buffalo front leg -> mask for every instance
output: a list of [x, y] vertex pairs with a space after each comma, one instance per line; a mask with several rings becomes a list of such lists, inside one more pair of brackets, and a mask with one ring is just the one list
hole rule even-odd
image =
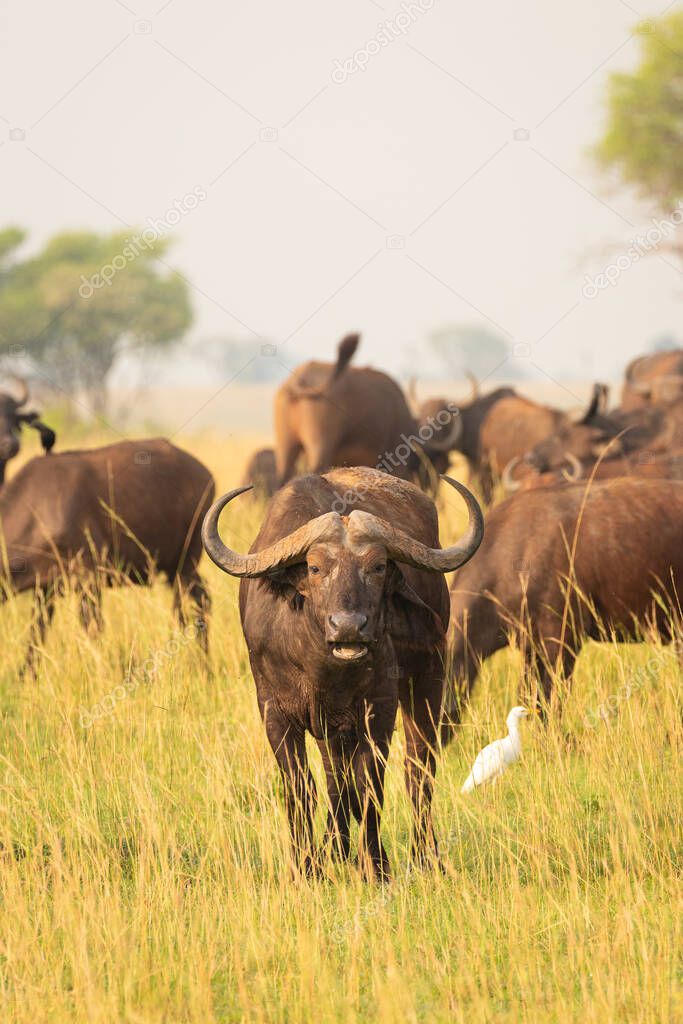
[[286, 719], [267, 702], [260, 708], [269, 742], [279, 767], [284, 787], [285, 803], [295, 868], [301, 873], [307, 876], [314, 874], [317, 869], [314, 841], [314, 817], [316, 805], [316, 794], [315, 783], [308, 764], [304, 730]]
[[381, 821], [384, 797], [384, 783], [385, 771], [396, 714], [397, 700], [388, 699], [381, 702], [365, 705], [362, 712], [363, 720], [360, 730], [360, 741], [353, 757], [353, 775], [357, 797], [353, 809], [359, 821], [359, 861], [364, 877], [386, 881], [390, 879], [390, 863], [381, 840]]
[[188, 626], [188, 619], [185, 604], [185, 600], [190, 602], [196, 613], [196, 622], [197, 636], [203, 651], [208, 655], [208, 621], [211, 605], [211, 599], [201, 575], [195, 571], [190, 571], [176, 577], [173, 583], [174, 599], [174, 610], [181, 629], [186, 630]]
[[358, 736], [354, 733], [341, 733], [324, 741], [318, 741], [326, 777], [329, 804], [325, 842], [333, 858], [343, 861], [348, 860], [350, 855], [350, 836], [352, 815], [360, 819], [361, 813], [353, 773], [353, 758], [358, 746]]

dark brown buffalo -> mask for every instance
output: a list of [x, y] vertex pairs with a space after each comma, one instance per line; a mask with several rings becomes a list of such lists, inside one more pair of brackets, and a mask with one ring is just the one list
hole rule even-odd
[[380, 469], [402, 479], [422, 481], [426, 485], [431, 465], [438, 471], [448, 465], [441, 453], [458, 410], [445, 411], [440, 422], [418, 425], [398, 384], [387, 375], [371, 368], [354, 368], [349, 365], [359, 343], [359, 335], [350, 335], [340, 343], [336, 365], [313, 361], [298, 367], [276, 393], [274, 407], [278, 485], [282, 486], [293, 476], [302, 454], [310, 472], [321, 473], [333, 467], [363, 465]]
[[620, 477], [632, 477], [658, 479], [683, 480], [683, 450], [678, 450], [673, 452], [661, 452], [637, 451], [631, 454], [582, 463], [577, 459], [569, 457], [566, 469], [542, 473], [531, 473], [526, 475], [519, 481], [514, 480], [514, 466], [510, 465], [510, 472], [505, 473], [503, 483], [509, 492], [556, 486], [580, 481], [613, 479]]
[[590, 421], [576, 424], [568, 423], [527, 452], [520, 467], [542, 474], [567, 468], [568, 461], [589, 465], [602, 456], [607, 461], [640, 452], [646, 456], [669, 452], [683, 447], [683, 398], [674, 403], [652, 405], [630, 410], [617, 409], [605, 414], [599, 414]]
[[5, 471], [7, 462], [18, 454], [20, 446], [19, 433], [22, 426], [27, 425], [39, 432], [41, 443], [46, 454], [50, 452], [56, 440], [56, 434], [39, 419], [37, 412], [23, 410], [30, 396], [25, 381], [18, 380], [18, 395], [13, 395], [6, 392], [0, 392], [0, 484], [4, 481]]
[[600, 640], [616, 635], [619, 640], [639, 640], [649, 625], [655, 626], [666, 641], [672, 638], [673, 621], [679, 613], [683, 566], [683, 482], [623, 478], [595, 483], [588, 489], [583, 483], [520, 493], [498, 505], [487, 515], [484, 541], [476, 559], [458, 575], [452, 587], [450, 645], [453, 663], [453, 686], [447, 689], [447, 717], [457, 724], [461, 705], [467, 700], [482, 662], [514, 639], [524, 653], [528, 669], [538, 673], [545, 702], [550, 700], [553, 680], [557, 669], [568, 679], [585, 638]]
[[272, 448], [265, 448], [257, 451], [250, 458], [243, 477], [244, 485], [253, 485], [255, 495], [262, 500], [269, 500], [277, 489], [277, 475], [275, 453]]
[[[127, 441], [96, 449], [65, 452], [28, 462], [0, 492], [0, 520], [6, 552], [5, 575], [8, 592], [34, 591], [36, 598], [32, 641], [42, 641], [53, 614], [55, 597], [72, 580], [80, 596], [83, 626], [101, 625], [101, 588], [127, 582], [143, 585], [156, 573], [164, 574], [174, 589], [174, 605], [180, 620], [184, 624], [183, 593], [200, 608], [202, 617], [210, 602], [197, 568], [202, 552], [200, 531], [202, 519], [214, 496], [214, 482], [208, 470], [196, 459], [161, 438], [137, 441]], [[35, 653], [33, 645], [28, 660], [32, 665]]]
[[[400, 702], [406, 736], [406, 780], [414, 810], [413, 857], [423, 863], [438, 855], [431, 822], [432, 785], [443, 689], [445, 634], [448, 622], [448, 594], [443, 574], [461, 566], [475, 553], [482, 536], [482, 516], [475, 499], [460, 483], [447, 481], [466, 498], [470, 525], [464, 538], [450, 549], [440, 549], [436, 508], [431, 500], [413, 485], [368, 468], [352, 468], [299, 478], [274, 496], [250, 555], [235, 554], [219, 539], [218, 522], [222, 509], [245, 489], [241, 488], [219, 499], [205, 520], [203, 535], [206, 551], [221, 569], [243, 579], [240, 592], [241, 617], [263, 722], [284, 781], [289, 822], [296, 862], [307, 873], [318, 864], [313, 847], [314, 785], [307, 759], [305, 739], [309, 731], [318, 743], [326, 772], [329, 803], [327, 839], [332, 853], [348, 859], [352, 814], [359, 821], [361, 863], [366, 871], [386, 877], [390, 868], [380, 837], [384, 768]], [[334, 510], [339, 492], [348, 493], [348, 514], [342, 517]]]
[[652, 403], [669, 402], [683, 396], [683, 350], [678, 349], [642, 356], [632, 361], [627, 367], [621, 400], [621, 408], [626, 412]]
[[[563, 428], [568, 428], [576, 422], [568, 413], [539, 404], [519, 395], [512, 388], [500, 388], [484, 396], [477, 395], [470, 403], [460, 407], [460, 414], [456, 421], [460, 430], [451, 437], [452, 449], [461, 452], [468, 461], [473, 478], [477, 481], [484, 499], [488, 504], [492, 500], [495, 483], [508, 463], [513, 459], [522, 456], [539, 442]], [[607, 389], [601, 385], [596, 385], [588, 408], [578, 422], [589, 425], [602, 415], [607, 399]], [[434, 416], [445, 399], [434, 399], [421, 406], [420, 419], [427, 413]]]

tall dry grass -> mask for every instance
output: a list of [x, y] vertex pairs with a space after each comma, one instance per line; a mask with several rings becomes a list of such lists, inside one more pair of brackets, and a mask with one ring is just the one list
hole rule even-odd
[[[214, 599], [209, 672], [194, 644], [179, 642], [176, 654], [161, 658], [153, 676], [88, 728], [85, 714], [156, 652], [167, 650], [174, 627], [167, 588], [113, 590], [105, 596], [105, 630], [101, 636], [85, 636], [70, 598], [60, 604], [35, 683], [16, 676], [28, 630], [28, 598], [17, 599], [2, 609], [0, 781], [0, 1020], [11, 1022], [260, 1022], [393, 1021], [520, 1022], [673, 1022], [683, 1020], [683, 808], [680, 668], [672, 651], [651, 646], [589, 645], [582, 654], [562, 724], [527, 725], [525, 757], [496, 787], [462, 798], [458, 790], [479, 747], [502, 731], [506, 711], [516, 701], [521, 669], [515, 654], [499, 654], [486, 666], [457, 739], [440, 760], [434, 809], [445, 863], [445, 874], [405, 873], [410, 818], [401, 770], [402, 734], [395, 737], [389, 768], [384, 833], [397, 878], [388, 889], [364, 885], [353, 868], [336, 868], [328, 880], [296, 883], [289, 878], [287, 837], [278, 778], [260, 725], [238, 620], [235, 583], [206, 566]], [[220, 489], [239, 479], [249, 445], [206, 436], [186, 444], [215, 471]], [[247, 545], [258, 527], [258, 510], [245, 502], [225, 517], [230, 536]], [[443, 495], [444, 538], [463, 525], [457, 495]], [[640, 680], [628, 697], [624, 683]], [[590, 716], [604, 702], [604, 718]]]

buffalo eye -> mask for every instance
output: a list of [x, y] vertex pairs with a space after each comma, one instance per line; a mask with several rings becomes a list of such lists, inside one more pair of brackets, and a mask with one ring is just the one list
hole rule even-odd
[[381, 574], [385, 573], [387, 569], [386, 563], [379, 563], [373, 567], [373, 573]]
[[318, 575], [320, 572], [320, 568], [316, 565], [309, 565], [309, 573], [312, 575]]

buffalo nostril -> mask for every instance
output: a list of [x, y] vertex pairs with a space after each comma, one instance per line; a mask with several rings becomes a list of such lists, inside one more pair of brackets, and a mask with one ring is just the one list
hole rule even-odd
[[343, 612], [328, 615], [328, 622], [332, 629], [342, 632], [355, 633], [362, 631], [368, 622], [368, 616], [361, 613], [353, 613]]

